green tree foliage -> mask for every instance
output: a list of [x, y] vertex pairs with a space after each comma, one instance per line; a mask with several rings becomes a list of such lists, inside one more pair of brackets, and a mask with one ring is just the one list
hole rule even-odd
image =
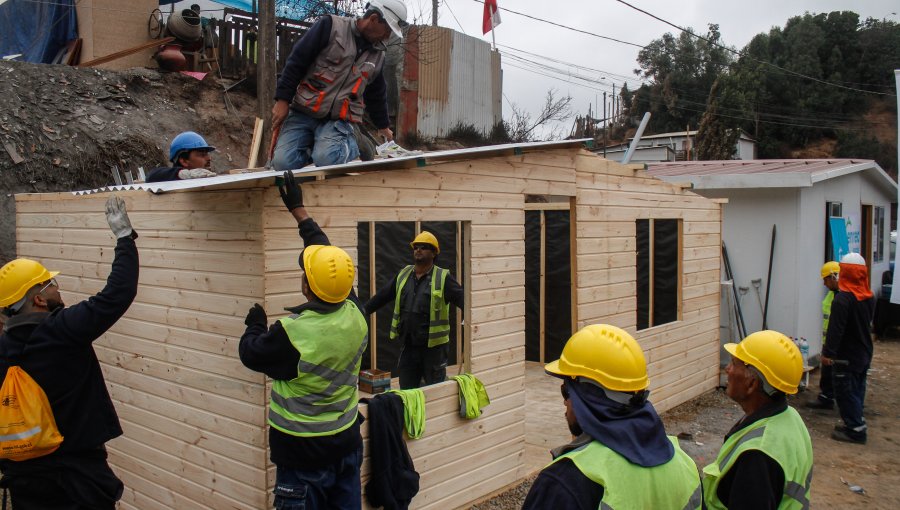
[[[861, 22], [858, 14], [846, 10], [816, 14], [808, 13], [788, 19], [785, 25], [757, 35], [743, 48], [736, 59], [727, 51], [683, 32], [678, 38], [668, 33], [645, 47], [637, 57], [641, 69], [635, 72], [649, 82], [633, 92], [632, 100], [626, 103], [626, 115], [637, 118], [648, 110], [653, 114], [649, 132], [679, 131], [698, 123], [707, 107], [704, 133], [714, 133], [711, 145], [721, 145], [720, 135], [736, 128], [742, 128], [756, 138], [758, 158], [789, 157], [791, 151], [825, 138], [838, 140], [838, 155], [842, 157], [875, 158], [885, 168], [896, 168], [896, 158], [889, 156], [891, 144], [876, 140], [871, 131], [876, 127], [887, 128], [864, 119], [865, 112], [882, 102], [896, 110], [893, 70], [900, 68], [900, 24], [886, 20], [867, 19]], [[711, 24], [708, 39], [721, 44], [717, 26]], [[710, 95], [715, 79], [720, 79], [718, 89]]]
[[735, 123], [729, 119], [721, 117], [718, 113], [720, 80], [716, 80], [711, 89], [706, 110], [701, 119], [697, 137], [697, 159], [702, 160], [726, 160], [733, 158], [736, 148], [736, 143], [741, 131], [735, 127]]
[[652, 132], [682, 131], [688, 126], [698, 126], [709, 92], [716, 79], [731, 61], [731, 53], [722, 47], [718, 25], [710, 24], [708, 33], [702, 39], [684, 31], [677, 37], [668, 32], [661, 38], [653, 41], [640, 51], [638, 57], [639, 70], [635, 70], [635, 74], [650, 82], [633, 91], [630, 102], [623, 102], [629, 115], [639, 117], [649, 110], [652, 114], [648, 130]]

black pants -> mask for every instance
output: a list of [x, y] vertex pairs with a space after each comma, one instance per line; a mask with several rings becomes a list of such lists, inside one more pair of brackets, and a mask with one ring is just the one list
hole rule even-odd
[[433, 347], [406, 345], [401, 352], [398, 366], [400, 389], [410, 389], [442, 382], [446, 379], [446, 369], [448, 361], [448, 353], [449, 343]]
[[832, 366], [822, 364], [820, 372], [820, 379], [819, 383], [820, 391], [818, 398], [824, 402], [829, 403], [833, 402], [834, 396], [832, 372]]
[[115, 475], [107, 463], [105, 448], [101, 447], [94, 450], [76, 453], [52, 454], [27, 461], [4, 463], [3, 468], [3, 476], [0, 485], [8, 490], [13, 510], [114, 510], [117, 502], [121, 497], [124, 488], [122, 483]]

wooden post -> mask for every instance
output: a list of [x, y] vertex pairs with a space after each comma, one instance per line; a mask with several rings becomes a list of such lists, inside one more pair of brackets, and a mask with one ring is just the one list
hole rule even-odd
[[262, 152], [269, 148], [271, 137], [271, 111], [274, 101], [274, 96], [276, 69], [276, 35], [275, 2], [263, 1], [258, 3], [259, 13], [257, 51], [257, 89], [258, 111], [257, 116], [264, 120], [264, 138], [257, 151], [258, 161], [268, 161], [268, 155]]

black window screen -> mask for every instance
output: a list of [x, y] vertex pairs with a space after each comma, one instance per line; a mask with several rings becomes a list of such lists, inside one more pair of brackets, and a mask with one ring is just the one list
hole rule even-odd
[[[570, 211], [547, 210], [549, 211], [526, 211], [526, 241], [526, 361], [545, 361], [558, 359], [566, 342], [571, 335], [571, 306]], [[540, 341], [541, 325], [540, 318], [541, 306], [544, 310], [544, 346], [543, 359], [540, 355]], [[541, 257], [544, 257], [544, 303], [541, 302]], [[541, 245], [541, 215], [544, 219], [544, 227], [545, 243]]]
[[637, 258], [636, 263], [637, 299], [637, 329], [643, 329], [679, 320], [679, 308], [678, 304], [681, 275], [680, 260], [680, 220], [672, 219], [642, 219], [636, 221], [636, 241]]
[[[396, 276], [402, 268], [413, 263], [410, 243], [417, 233], [414, 222], [359, 222], [358, 227], [358, 294], [363, 305], [379, 290], [396, 283]], [[370, 341], [362, 360], [361, 369], [372, 368], [371, 351], [374, 342], [376, 355], [376, 368], [395, 373], [402, 345], [400, 340], [390, 341], [389, 336], [394, 306], [392, 301], [375, 313], [377, 326], [374, 336], [370, 332]], [[457, 260], [463, 260], [457, 241], [458, 222], [453, 221], [422, 222], [420, 229], [428, 231], [436, 236], [441, 250], [434, 264], [450, 270], [451, 275], [462, 285], [462, 267], [457, 267]], [[449, 364], [457, 363], [456, 333], [458, 309], [450, 305], [450, 330]], [[371, 259], [371, 228], [374, 224], [374, 260]], [[375, 293], [372, 289], [371, 278], [373, 264], [375, 268]], [[371, 332], [372, 316], [368, 317]]]

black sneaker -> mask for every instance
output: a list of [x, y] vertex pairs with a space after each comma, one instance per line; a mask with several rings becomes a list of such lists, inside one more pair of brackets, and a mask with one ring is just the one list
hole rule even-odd
[[810, 409], [825, 410], [834, 410], [834, 402], [830, 400], [828, 401], [824, 400], [820, 398], [816, 398], [816, 399], [808, 401], [804, 404], [805, 407]]
[[834, 430], [831, 435], [831, 438], [838, 441], [859, 444], [866, 444], [867, 440], [867, 437], [865, 433], [852, 432], [852, 431], [846, 429], [842, 430]]

